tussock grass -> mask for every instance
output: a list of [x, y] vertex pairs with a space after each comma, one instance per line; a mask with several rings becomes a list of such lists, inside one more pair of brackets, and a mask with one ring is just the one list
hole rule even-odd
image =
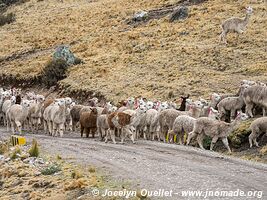
[[30, 149], [29, 150], [30, 157], [38, 157], [40, 153], [39, 147], [37, 142], [34, 138], [32, 144], [32, 145]]
[[9, 148], [9, 146], [8, 142], [1, 142], [0, 145], [0, 154], [6, 154], [4, 153], [8, 152]]
[[260, 153], [263, 155], [267, 155], [267, 145], [263, 146], [260, 150]]
[[15, 146], [15, 149], [11, 152], [10, 157], [11, 159], [15, 159], [18, 158], [18, 154], [21, 154], [21, 150], [19, 146]]

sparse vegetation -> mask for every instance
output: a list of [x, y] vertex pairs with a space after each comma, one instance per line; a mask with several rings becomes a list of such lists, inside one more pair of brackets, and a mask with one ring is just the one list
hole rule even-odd
[[91, 166], [89, 169], [90, 174], [91, 173], [95, 173], [96, 170], [94, 169], [96, 168]]
[[29, 153], [31, 157], [38, 157], [40, 152], [39, 151], [38, 143], [37, 142], [34, 138], [32, 144], [32, 145], [30, 149], [29, 148]]
[[2, 26], [6, 24], [9, 24], [15, 21], [15, 14], [14, 13], [10, 13], [6, 15], [2, 14], [0, 14], [0, 26]]
[[56, 158], [58, 160], [62, 160], [62, 157], [59, 155], [57, 155]]
[[41, 174], [46, 175], [52, 175], [60, 171], [61, 171], [61, 167], [59, 165], [55, 164], [52, 165], [46, 168], [41, 171]]
[[76, 169], [77, 170], [75, 170], [71, 173], [71, 177], [74, 179], [78, 179], [83, 177], [82, 173], [80, 171]]
[[260, 150], [260, 153], [263, 155], [267, 155], [267, 145], [263, 146]]

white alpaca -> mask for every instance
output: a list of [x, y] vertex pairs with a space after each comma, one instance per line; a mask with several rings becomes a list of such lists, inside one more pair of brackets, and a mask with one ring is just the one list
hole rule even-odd
[[229, 32], [235, 32], [239, 34], [241, 34], [244, 32], [249, 21], [249, 19], [252, 14], [253, 10], [251, 7], [247, 7], [246, 10], [246, 14], [245, 18], [240, 18], [234, 17], [230, 18], [223, 22], [221, 26], [222, 28], [222, 32], [220, 36], [220, 41], [225, 43], [227, 45], [226, 36]]

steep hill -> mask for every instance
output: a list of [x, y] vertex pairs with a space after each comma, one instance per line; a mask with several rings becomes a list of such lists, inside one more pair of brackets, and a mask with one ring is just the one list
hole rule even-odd
[[[262, 1], [246, 1], [210, 0], [201, 3], [189, 5], [189, 17], [183, 21], [169, 22], [169, 15], [143, 23], [135, 24], [127, 24], [127, 20], [131, 18], [135, 12], [142, 10], [146, 11], [163, 8], [169, 5], [180, 5], [183, 1], [173, 0], [61, 0], [31, 0], [11, 7], [6, 11], [16, 13], [16, 22], [0, 27], [0, 76], [11, 76], [27, 81], [32, 79], [40, 73], [51, 56], [55, 47], [61, 44], [69, 44], [74, 54], [83, 60], [84, 64], [74, 66], [69, 69], [68, 77], [59, 83], [65, 91], [86, 91], [97, 92], [112, 100], [117, 100], [131, 96], [141, 95], [153, 99], [166, 99], [172, 93], [176, 96], [188, 92], [194, 96], [202, 96], [206, 97], [212, 92], [218, 92], [235, 93], [241, 79], [257, 80], [267, 82], [267, 39], [266, 3]], [[219, 43], [220, 25], [222, 21], [232, 16], [245, 17], [244, 7], [248, 5], [252, 6], [254, 10], [246, 32], [236, 40], [236, 34], [228, 35], [229, 42], [227, 46]]]

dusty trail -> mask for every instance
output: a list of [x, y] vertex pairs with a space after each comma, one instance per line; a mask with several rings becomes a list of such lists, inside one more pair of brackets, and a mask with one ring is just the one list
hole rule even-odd
[[[147, 141], [140, 141], [136, 144], [127, 143], [123, 145], [119, 144], [115, 145], [111, 143], [106, 144], [95, 139], [81, 139], [79, 134], [65, 134], [63, 138], [54, 138], [40, 134], [36, 135], [28, 134], [25, 136], [29, 140], [36, 137], [44, 150], [51, 154], [60, 155], [64, 158], [71, 158], [72, 161], [83, 164], [95, 165], [98, 168], [103, 169], [116, 180], [132, 181], [134, 187], [144, 188], [151, 190], [165, 189], [166, 190], [172, 190], [177, 193], [190, 190], [211, 191], [235, 191], [239, 189], [245, 192], [250, 191], [263, 191], [263, 195], [262, 199], [266, 199], [267, 191], [267, 164], [249, 162], [234, 158], [227, 157], [215, 152], [203, 151], [197, 148]], [[183, 198], [178, 195], [174, 195], [170, 198], [165, 197], [160, 199], [204, 199], [199, 197], [191, 197]], [[257, 199], [257, 197], [248, 198], [247, 197], [225, 197], [220, 199]], [[0, 128], [1, 138], [9, 135], [4, 128]], [[209, 197], [205, 199], [218, 199], [218, 197]]]

